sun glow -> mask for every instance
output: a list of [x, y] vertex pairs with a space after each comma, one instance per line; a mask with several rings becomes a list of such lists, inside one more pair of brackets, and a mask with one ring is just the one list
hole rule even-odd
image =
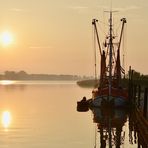
[[13, 37], [11, 33], [7, 31], [3, 32], [0, 34], [0, 42], [3, 46], [7, 46], [13, 43]]
[[2, 112], [2, 114], [1, 121], [4, 128], [6, 129], [10, 126], [11, 122], [11, 113], [9, 111], [6, 111]]
[[0, 83], [0, 85], [11, 85], [15, 83], [15, 81], [9, 80], [1, 80]]

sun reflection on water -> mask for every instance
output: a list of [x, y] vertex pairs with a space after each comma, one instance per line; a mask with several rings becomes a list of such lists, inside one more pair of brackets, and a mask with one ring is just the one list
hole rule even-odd
[[10, 112], [8, 111], [3, 111], [2, 113], [1, 120], [3, 128], [7, 130], [9, 127], [11, 123], [12, 117]]
[[15, 81], [9, 80], [1, 80], [0, 83], [2, 85], [10, 85], [15, 83]]

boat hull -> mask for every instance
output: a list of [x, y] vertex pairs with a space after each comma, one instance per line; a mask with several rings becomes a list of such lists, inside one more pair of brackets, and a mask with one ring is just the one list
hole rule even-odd
[[105, 106], [111, 106], [118, 107], [127, 106], [128, 102], [128, 94], [126, 89], [116, 88], [112, 88], [111, 91], [111, 95], [109, 95], [109, 88], [107, 87], [105, 88], [100, 89], [98, 88], [92, 91], [92, 103], [91, 101], [92, 106], [98, 107]]
[[128, 105], [128, 101], [124, 98], [120, 97], [114, 97], [110, 96], [110, 98], [107, 96], [103, 96], [105, 97], [97, 97], [93, 99], [92, 98], [91, 106], [98, 107], [108, 106], [119, 107], [124, 107]]

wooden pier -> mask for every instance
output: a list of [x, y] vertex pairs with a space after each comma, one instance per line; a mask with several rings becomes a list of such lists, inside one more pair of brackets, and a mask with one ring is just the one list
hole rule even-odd
[[148, 86], [141, 86], [140, 84], [136, 84], [136, 83], [133, 78], [134, 71], [130, 69], [129, 76], [129, 102], [131, 107], [133, 108], [134, 112], [134, 117], [136, 122], [135, 125], [137, 130], [138, 136], [141, 141], [143, 141], [145, 147], [148, 147]]

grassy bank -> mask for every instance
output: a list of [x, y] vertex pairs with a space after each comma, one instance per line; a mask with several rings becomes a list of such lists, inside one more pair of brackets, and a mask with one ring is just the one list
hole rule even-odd
[[85, 80], [77, 81], [77, 85], [81, 86], [79, 87], [84, 87], [93, 88], [97, 86], [98, 86], [99, 82], [99, 80], [89, 79], [90, 80]]

